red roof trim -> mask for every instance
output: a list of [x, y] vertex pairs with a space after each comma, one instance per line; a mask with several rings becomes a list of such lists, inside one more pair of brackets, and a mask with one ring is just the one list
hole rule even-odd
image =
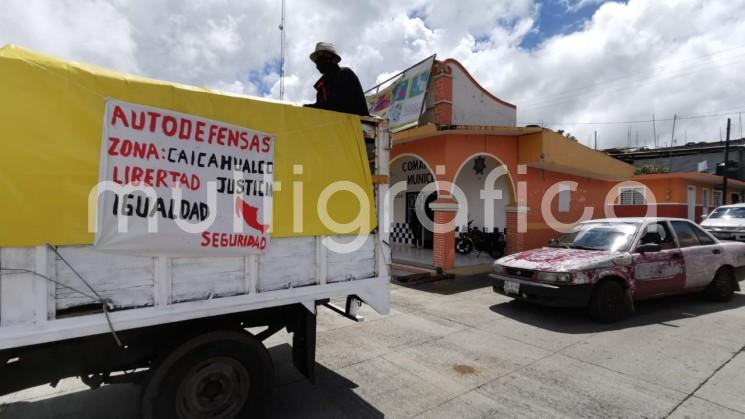
[[465, 68], [461, 63], [454, 59], [449, 58], [444, 61], [444, 64], [453, 64], [460, 68], [470, 81], [485, 94], [494, 100], [501, 104], [505, 105], [514, 109], [516, 109], [516, 105], [509, 103], [498, 98], [491, 93], [479, 84], [473, 77]]

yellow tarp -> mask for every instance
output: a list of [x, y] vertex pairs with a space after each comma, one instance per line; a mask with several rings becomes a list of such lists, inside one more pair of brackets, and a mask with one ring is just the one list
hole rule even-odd
[[[44, 244], [91, 244], [95, 235], [88, 231], [88, 194], [97, 182], [105, 99], [109, 97], [128, 102], [163, 108], [225, 122], [276, 135], [275, 164], [275, 181], [280, 181], [283, 187], [273, 195], [273, 237], [335, 234], [322, 224], [317, 212], [317, 199], [323, 189], [336, 181], [348, 181], [360, 186], [368, 196], [371, 229], [376, 224], [370, 173], [359, 118], [355, 116], [217, 93], [209, 90], [127, 75], [96, 67], [57, 59], [13, 46], [0, 47], [0, 246], [26, 246]], [[355, 220], [360, 210], [359, 201], [351, 192], [339, 192], [330, 199], [327, 212], [340, 224]], [[303, 181], [303, 227], [301, 232], [293, 232], [293, 181]], [[293, 165], [304, 165], [303, 175], [293, 173]]]

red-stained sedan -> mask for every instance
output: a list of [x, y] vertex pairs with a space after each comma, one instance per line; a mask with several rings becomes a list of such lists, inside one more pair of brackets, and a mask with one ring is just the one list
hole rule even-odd
[[685, 219], [663, 218], [618, 218], [587, 221], [579, 224], [571, 231], [551, 240], [550, 246], [509, 255], [496, 261], [491, 276], [494, 291], [513, 298], [546, 305], [565, 307], [587, 307], [591, 316], [601, 322], [617, 321], [634, 308], [634, 301], [676, 294], [704, 291], [714, 301], [728, 301], [740, 287], [739, 283], [745, 275], [745, 242], [721, 242], [695, 224]]

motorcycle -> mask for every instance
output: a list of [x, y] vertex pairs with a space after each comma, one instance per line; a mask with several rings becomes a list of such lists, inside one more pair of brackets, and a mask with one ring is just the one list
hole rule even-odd
[[494, 260], [504, 256], [506, 244], [504, 234], [497, 232], [484, 232], [477, 228], [472, 226], [473, 220], [468, 222], [467, 232], [462, 233], [461, 237], [455, 239], [455, 249], [457, 253], [465, 255], [470, 253], [475, 250], [480, 253], [486, 251]]

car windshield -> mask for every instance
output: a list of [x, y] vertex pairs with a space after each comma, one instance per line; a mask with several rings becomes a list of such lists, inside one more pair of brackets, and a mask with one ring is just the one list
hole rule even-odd
[[639, 225], [638, 223], [630, 222], [592, 222], [577, 225], [572, 231], [561, 235], [550, 243], [550, 247], [559, 247], [590, 250], [617, 251], [623, 251], [627, 250], [630, 244], [631, 240]]
[[719, 207], [713, 211], [709, 217], [713, 219], [718, 219], [745, 218], [745, 207]]

